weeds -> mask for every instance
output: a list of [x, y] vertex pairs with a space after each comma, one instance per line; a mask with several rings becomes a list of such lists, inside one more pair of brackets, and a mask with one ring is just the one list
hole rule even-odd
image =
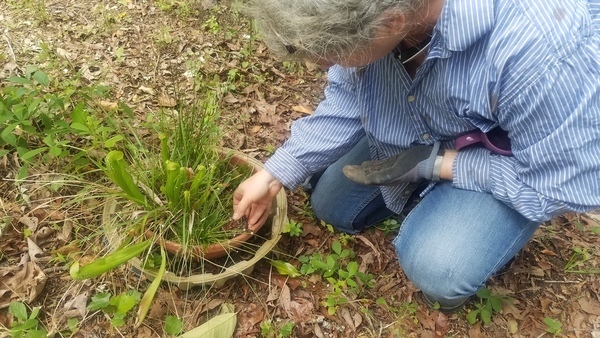
[[544, 320], [545, 325], [546, 323], [546, 332], [552, 334], [554, 338], [555, 337], [560, 334], [562, 333], [562, 324], [558, 321], [549, 317], [545, 317]]
[[273, 322], [272, 320], [268, 320], [261, 323], [260, 327], [261, 329], [261, 333], [262, 337], [267, 338], [282, 338], [291, 337], [294, 327], [294, 322]]
[[[116, 128], [110, 125], [110, 118], [107, 123], [100, 116], [91, 113], [92, 109], [87, 103], [91, 98], [98, 98], [106, 94], [106, 89], [98, 87], [83, 89], [78, 92], [81, 102], [74, 103], [73, 91], [69, 87], [62, 89], [53, 86], [53, 82], [46, 73], [34, 67], [28, 67], [23, 76], [14, 76], [7, 79], [8, 85], [2, 88], [0, 92], [0, 157], [12, 152], [16, 152], [23, 164], [18, 177], [23, 179], [28, 173], [28, 166], [40, 163], [58, 162], [66, 164], [65, 171], [76, 170], [89, 164], [88, 152], [103, 147], [114, 147], [123, 137], [116, 134]], [[129, 109], [123, 104], [122, 109]]]
[[130, 311], [141, 301], [141, 293], [134, 290], [129, 290], [113, 297], [109, 292], [100, 293], [93, 296], [87, 308], [92, 311], [97, 311], [101, 310], [108, 315], [112, 316], [110, 322], [113, 327], [122, 327], [125, 323], [125, 318]]
[[282, 231], [284, 233], [288, 233], [290, 237], [297, 237], [301, 235], [302, 233], [302, 223], [297, 223], [293, 220], [290, 220], [284, 227]]
[[475, 309], [470, 311], [466, 316], [466, 318], [470, 324], [474, 324], [480, 320], [485, 326], [491, 322], [494, 313], [502, 313], [503, 303], [512, 303], [513, 299], [505, 295], [501, 295], [493, 294], [488, 288], [482, 288], [475, 294], [479, 299], [479, 303], [475, 304]]
[[300, 271], [304, 275], [316, 273], [324, 277], [330, 284], [332, 288], [332, 292], [327, 295], [323, 303], [330, 314], [334, 314], [340, 306], [348, 303], [347, 292], [353, 297], [360, 295], [362, 287], [372, 288], [374, 284], [373, 276], [362, 272], [358, 270], [358, 262], [354, 261], [355, 254], [351, 249], [343, 248], [339, 241], [332, 242], [332, 253], [325, 256], [319, 253], [316, 253], [310, 256], [300, 256], [299, 260], [302, 264]]
[[183, 323], [178, 317], [170, 315], [168, 315], [165, 320], [164, 330], [165, 334], [166, 332], [168, 335], [175, 336], [182, 332], [183, 327]]
[[39, 324], [38, 317], [40, 311], [40, 307], [33, 308], [28, 315], [27, 307], [22, 302], [10, 302], [8, 312], [12, 315], [14, 319], [9, 330], [7, 332], [11, 337], [16, 338], [28, 337], [29, 338], [45, 338], [47, 335], [47, 331]]

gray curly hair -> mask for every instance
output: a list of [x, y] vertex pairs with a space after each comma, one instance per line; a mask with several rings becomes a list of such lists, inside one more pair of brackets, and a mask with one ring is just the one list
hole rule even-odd
[[342, 59], [368, 45], [378, 28], [385, 23], [382, 14], [385, 12], [410, 13], [423, 6], [424, 0], [251, 0], [248, 9], [250, 14], [255, 20], [259, 32], [267, 45], [274, 53], [283, 58], [300, 59], [318, 59], [332, 57]]

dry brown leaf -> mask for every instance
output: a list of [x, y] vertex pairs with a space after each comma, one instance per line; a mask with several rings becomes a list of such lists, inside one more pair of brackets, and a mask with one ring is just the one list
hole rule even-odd
[[266, 102], [259, 101], [255, 101], [254, 103], [257, 111], [259, 112], [259, 121], [266, 124], [275, 125], [277, 121], [276, 110], [277, 104], [270, 104]]
[[481, 327], [479, 323], [477, 323], [469, 328], [469, 338], [483, 338], [485, 337], [481, 330]]
[[240, 331], [246, 335], [254, 330], [254, 326], [259, 323], [263, 321], [265, 317], [265, 313], [264, 308], [253, 303], [243, 307], [238, 316], [238, 326]]
[[139, 90], [142, 91], [142, 92], [153, 96], [155, 93], [154, 89], [142, 85], [142, 86], [139, 87]]
[[39, 223], [39, 219], [36, 217], [30, 217], [24, 216], [20, 218], [19, 219], [19, 223], [20, 223], [26, 226], [32, 233], [36, 231]]
[[314, 317], [314, 304], [310, 301], [304, 298], [299, 298], [290, 303], [290, 307], [292, 315], [292, 319], [297, 323], [305, 323]]
[[47, 280], [47, 277], [35, 262], [29, 261], [20, 266], [14, 267], [4, 267], [0, 268], [0, 295], [3, 295], [0, 299], [0, 309], [7, 307], [11, 301], [19, 299], [24, 299], [28, 302], [32, 302], [40, 295], [44, 288]]
[[158, 102], [159, 106], [166, 107], [174, 107], [177, 105], [177, 101], [173, 98], [164, 93], [160, 93], [158, 96]]
[[287, 313], [289, 318], [292, 318], [291, 313], [291, 294], [290, 289], [287, 285], [283, 285], [280, 296], [278, 300], [278, 305]]
[[540, 251], [542, 254], [552, 256], [559, 256], [556, 253], [548, 249], [544, 249]]
[[223, 99], [224, 102], [232, 104], [232, 103], [236, 103], [240, 102], [237, 98], [230, 93], [227, 93], [227, 94]]
[[316, 323], [315, 322], [313, 332], [314, 330], [314, 335], [318, 338], [326, 338], [326, 337], [322, 331], [319, 325], [319, 324]]
[[28, 251], [30, 259], [34, 262], [37, 263], [43, 260], [44, 254], [43, 250], [39, 248], [39, 246], [28, 237], [27, 239]]
[[435, 320], [435, 327], [436, 335], [441, 336], [445, 336], [448, 332], [450, 327], [449, 323], [448, 318], [447, 316], [440, 312], [439, 311]]
[[143, 326], [141, 327], [140, 327], [136, 330], [135, 337], [140, 338], [145, 338], [156, 337], [156, 332], [152, 332], [154, 331], [152, 329], [148, 327]]
[[63, 315], [66, 319], [71, 318], [78, 316], [84, 318], [87, 310], [87, 303], [89, 296], [87, 292], [84, 292], [64, 304], [64, 310]]
[[73, 221], [66, 219], [63, 223], [63, 224], [59, 233], [57, 233], [56, 238], [58, 240], [62, 243], [66, 243], [70, 241], [71, 234], [73, 227]]
[[343, 319], [347, 325], [348, 328], [353, 332], [357, 331], [356, 330], [356, 328], [354, 325], [354, 321], [348, 309], [349, 308], [343, 307], [339, 309], [339, 314]]
[[600, 316], [600, 304], [597, 300], [583, 297], [578, 300], [579, 305], [580, 305], [582, 310], [589, 314]]
[[281, 292], [279, 287], [275, 286], [272, 286], [270, 290], [266, 300], [267, 302], [271, 302], [278, 299], [280, 296]]
[[516, 334], [518, 332], [519, 326], [516, 320], [512, 319], [509, 319], [507, 324], [509, 332], [512, 334]]
[[293, 106], [292, 108], [294, 111], [309, 115], [312, 115], [314, 111], [310, 108], [304, 105], [295, 105], [297, 106]]
[[118, 108], [118, 103], [116, 102], [102, 100], [102, 101], [99, 102], [99, 105], [101, 108], [109, 111], [114, 110]]

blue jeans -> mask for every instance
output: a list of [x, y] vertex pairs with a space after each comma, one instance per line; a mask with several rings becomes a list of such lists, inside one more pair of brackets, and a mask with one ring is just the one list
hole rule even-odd
[[[424, 196], [404, 220], [393, 243], [401, 266], [406, 275], [425, 295], [433, 303], [438, 302], [442, 308], [449, 309], [460, 305], [483, 286], [490, 276], [505, 265], [528, 241], [540, 224], [530, 221], [489, 194], [452, 188], [452, 182], [444, 181], [437, 184], [434, 189]], [[315, 176], [310, 183], [312, 189], [311, 202], [316, 216], [341, 231], [354, 233], [393, 215], [392, 211], [386, 208], [378, 187], [365, 186], [352, 182], [343, 175], [341, 168], [347, 164], [357, 164], [370, 159], [366, 138], [341, 159], [329, 167], [319, 176]]]

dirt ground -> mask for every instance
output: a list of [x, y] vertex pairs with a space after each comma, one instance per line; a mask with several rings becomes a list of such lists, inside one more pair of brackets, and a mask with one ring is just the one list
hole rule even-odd
[[[149, 282], [125, 268], [89, 281], [75, 282], [69, 278], [67, 262], [56, 259], [56, 250], [74, 238], [68, 223], [69, 215], [60, 212], [60, 200], [41, 209], [33, 200], [23, 200], [24, 188], [13, 183], [19, 163], [7, 155], [0, 162], [0, 227], [4, 227], [0, 240], [0, 278], [4, 282], [17, 278], [28, 305], [41, 308], [39, 320], [54, 337], [162, 337], [166, 314], [177, 315], [189, 329], [201, 324], [214, 315], [222, 303], [232, 304], [237, 312], [236, 337], [284, 337], [284, 323], [294, 322], [293, 337], [548, 337], [600, 337], [600, 257], [599, 244], [600, 214], [565, 215], [543, 225], [526, 247], [505, 270], [491, 279], [486, 287], [497, 297], [511, 298], [488, 324], [468, 322], [467, 315], [478, 308], [479, 299], [474, 300], [458, 313], [447, 315], [421, 304], [418, 290], [407, 280], [397, 262], [391, 242], [395, 234], [375, 229], [353, 237], [330, 232], [312, 217], [304, 193], [288, 190], [289, 218], [304, 226], [300, 237], [284, 237], [272, 255], [298, 266], [297, 257], [318, 252], [329, 253], [334, 240], [345, 241], [355, 251], [362, 270], [376, 276], [375, 285], [330, 315], [323, 303], [332, 292], [331, 285], [318, 276], [290, 278], [281, 275], [266, 261], [259, 262], [251, 273], [230, 280], [221, 288], [199, 288], [181, 290], [171, 285], [163, 285], [143, 325], [136, 329], [130, 317], [122, 327], [114, 327], [102, 312], [85, 309], [91, 298], [98, 291], [108, 290], [116, 294], [125, 290], [145, 290]], [[276, 61], [254, 35], [250, 24], [240, 11], [242, 4], [216, 0], [25, 0], [2, 0], [0, 4], [0, 89], [3, 80], [22, 71], [26, 66], [34, 65], [59, 81], [73, 81], [75, 87], [106, 84], [110, 89], [110, 99], [97, 104], [108, 107], [124, 101], [142, 121], [159, 108], [173, 106], [173, 101], [188, 100], [194, 95], [194, 77], [217, 78], [231, 85], [219, 104], [223, 112], [223, 125], [233, 126], [223, 144], [264, 160], [286, 139], [292, 120], [311, 114], [321, 98], [326, 75], [312, 65]], [[45, 238], [36, 237], [41, 248], [34, 263], [22, 259], [29, 246], [23, 232], [33, 221], [38, 230], [51, 223], [57, 231]], [[14, 295], [0, 288], [0, 338], [12, 319], [5, 307]], [[91, 205], [89, 210], [70, 210], [93, 225], [100, 221]], [[274, 329], [266, 332], [262, 323], [271, 322]], [[55, 171], [50, 166], [38, 169], [39, 173]]]

